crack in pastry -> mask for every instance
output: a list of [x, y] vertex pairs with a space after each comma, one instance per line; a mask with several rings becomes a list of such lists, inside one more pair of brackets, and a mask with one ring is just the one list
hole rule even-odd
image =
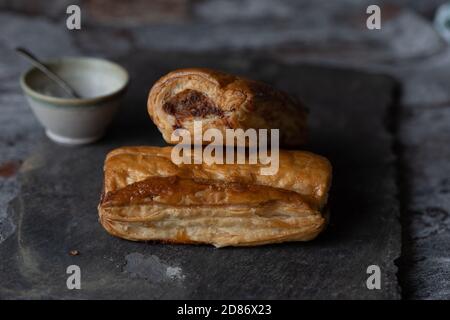
[[[202, 120], [203, 129], [206, 130], [211, 128], [218, 129], [224, 134], [226, 129], [280, 129], [280, 145], [286, 147], [294, 147], [304, 144], [306, 137], [306, 110], [301, 103], [293, 99], [289, 95], [266, 84], [213, 70], [201, 68], [192, 68], [176, 70], [164, 76], [156, 82], [150, 91], [147, 105], [149, 114], [153, 121], [161, 132], [165, 141], [172, 144], [178, 142], [170, 140], [172, 132], [178, 128], [185, 128], [193, 135], [193, 121]], [[202, 143], [208, 144], [209, 140]]]
[[325, 158], [308, 152], [296, 151], [280, 151], [280, 169], [275, 176], [258, 176], [258, 165], [221, 164], [201, 165], [173, 164], [170, 159], [171, 147], [125, 147], [111, 151], [106, 157], [104, 169], [105, 177], [103, 194], [99, 206], [100, 222], [109, 233], [130, 240], [156, 240], [177, 243], [209, 243], [217, 247], [257, 245], [287, 241], [304, 241], [314, 239], [326, 226], [326, 219], [323, 213], [331, 180], [331, 165]]

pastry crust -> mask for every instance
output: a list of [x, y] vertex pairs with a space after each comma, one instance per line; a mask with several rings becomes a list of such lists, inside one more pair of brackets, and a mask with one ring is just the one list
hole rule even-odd
[[170, 158], [172, 147], [124, 147], [111, 151], [106, 158], [104, 168], [104, 189], [99, 206], [100, 222], [108, 232], [116, 236], [131, 240], [157, 240], [178, 243], [209, 243], [217, 247], [230, 246], [246, 246], [288, 241], [300, 241], [311, 240], [319, 234], [327, 222], [323, 213], [331, 180], [331, 165], [325, 158], [308, 152], [296, 151], [280, 151], [280, 165], [278, 173], [272, 176], [259, 175], [259, 165], [231, 164], [185, 164], [175, 165]]
[[[202, 120], [202, 127], [204, 131], [211, 128], [220, 130], [225, 137], [225, 129], [280, 129], [280, 145], [286, 147], [295, 147], [304, 144], [306, 139], [306, 111], [302, 104], [294, 100], [285, 93], [263, 83], [208, 69], [200, 68], [190, 68], [172, 71], [157, 81], [151, 89], [148, 98], [148, 113], [161, 132], [167, 143], [178, 143], [171, 140], [171, 133], [178, 128], [184, 128], [189, 130], [192, 137], [194, 120]], [[211, 141], [203, 141], [205, 145]]]

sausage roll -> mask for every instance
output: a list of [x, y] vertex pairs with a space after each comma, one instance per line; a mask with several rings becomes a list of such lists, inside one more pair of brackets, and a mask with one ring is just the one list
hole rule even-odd
[[124, 147], [112, 151], [107, 155], [104, 166], [104, 188], [98, 209], [101, 224], [112, 235], [131, 240], [156, 240], [175, 243], [203, 243], [212, 244], [217, 247], [232, 246], [249, 246], [288, 241], [304, 241], [313, 239], [324, 229], [326, 222], [324, 211], [331, 180], [331, 166], [327, 159], [309, 152], [295, 151], [280, 151], [278, 172], [271, 176], [259, 175], [259, 164], [174, 164], [171, 160], [171, 147]]
[[[280, 145], [286, 147], [294, 147], [304, 144], [306, 137], [306, 111], [302, 105], [284, 93], [265, 84], [217, 71], [199, 68], [175, 70], [164, 76], [156, 82], [150, 91], [148, 99], [148, 113], [161, 132], [166, 142], [171, 143], [178, 143], [171, 140], [171, 135], [174, 130], [180, 128], [188, 129], [193, 134], [193, 120], [202, 120], [202, 130], [212, 128], [219, 129], [225, 137], [225, 129], [279, 129], [280, 139]], [[210, 142], [203, 141], [205, 145]]]

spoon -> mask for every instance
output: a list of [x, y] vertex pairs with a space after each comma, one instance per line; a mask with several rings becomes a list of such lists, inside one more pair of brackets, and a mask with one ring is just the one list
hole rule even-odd
[[24, 57], [28, 60], [37, 68], [41, 71], [49, 78], [56, 83], [72, 98], [81, 98], [81, 96], [61, 78], [47, 67], [37, 58], [33, 54], [27, 50], [18, 46], [15, 50]]

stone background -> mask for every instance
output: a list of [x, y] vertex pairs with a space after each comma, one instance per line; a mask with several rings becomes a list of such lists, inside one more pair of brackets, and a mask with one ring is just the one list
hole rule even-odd
[[[434, 30], [432, 22], [437, 7], [446, 1], [395, 0], [373, 1], [342, 0], [338, 1], [317, 0], [284, 1], [254, 0], [232, 1], [204, 0], [108, 1], [104, 0], [67, 1], [0, 0], [0, 109], [0, 243], [14, 232], [14, 225], [8, 222], [8, 205], [18, 192], [19, 186], [16, 176], [21, 164], [40, 137], [39, 126], [24, 101], [16, 78], [28, 65], [17, 58], [12, 49], [19, 45], [28, 47], [40, 57], [47, 58], [57, 55], [95, 55], [118, 59], [140, 50], [158, 53], [203, 53], [214, 52], [269, 57], [288, 64], [302, 62], [325, 65], [336, 65], [389, 74], [402, 83], [400, 101], [390, 122], [395, 136], [395, 151], [397, 158], [399, 195], [403, 233], [402, 254], [397, 261], [399, 269], [398, 275], [404, 298], [448, 299], [450, 295], [450, 219], [449, 215], [450, 197], [450, 54], [448, 46]], [[79, 3], [82, 11], [82, 31], [70, 31], [65, 28], [65, 10], [68, 4]], [[370, 4], [379, 4], [382, 8], [382, 30], [370, 31], [365, 28], [365, 8]]]

